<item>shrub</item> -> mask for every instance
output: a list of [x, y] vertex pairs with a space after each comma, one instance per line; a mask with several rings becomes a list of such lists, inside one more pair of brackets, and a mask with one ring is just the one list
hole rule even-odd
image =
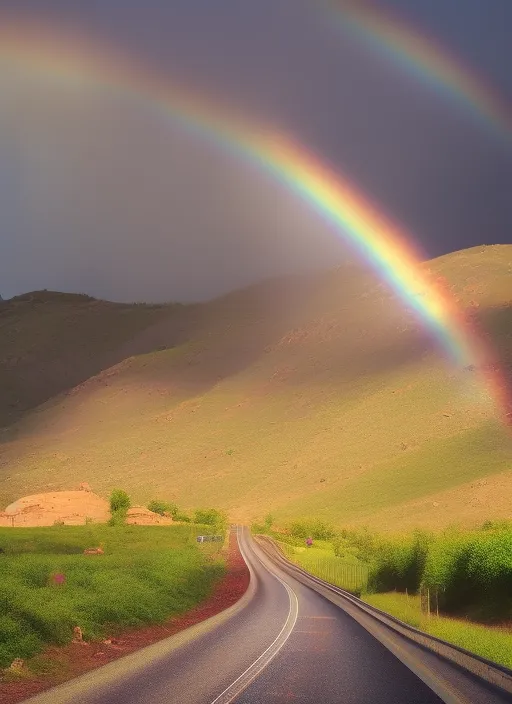
[[111, 513], [112, 513], [124, 510], [126, 512], [130, 508], [131, 504], [129, 496], [124, 490], [116, 489], [112, 491], [110, 498], [110, 509]]
[[463, 602], [467, 602], [466, 592], [469, 586], [466, 582], [466, 571], [467, 557], [474, 534], [453, 531], [441, 534], [432, 544], [427, 555], [423, 577], [423, 585], [431, 590], [435, 590], [439, 595], [439, 602], [441, 607], [448, 611], [456, 613], [459, 609], [459, 605], [463, 608]]
[[[273, 517], [271, 514], [267, 514], [264, 519], [262, 523], [254, 522], [251, 526], [251, 532], [254, 534], [272, 534]], [[279, 535], [279, 540], [281, 537]]]
[[423, 579], [424, 586], [438, 590], [440, 605], [446, 611], [458, 614], [471, 614], [474, 618], [489, 619], [511, 618], [512, 612], [512, 530], [507, 529], [486, 529], [467, 533], [443, 534], [434, 543], [428, 553]]
[[116, 489], [112, 491], [110, 498], [110, 505], [111, 517], [109, 521], [109, 526], [116, 526], [124, 524], [128, 510], [131, 504], [128, 494], [124, 490]]
[[334, 553], [336, 557], [341, 558], [354, 558], [356, 555], [358, 549], [350, 545], [348, 540], [339, 534], [333, 538], [332, 543]]
[[[411, 585], [407, 583], [408, 568], [413, 558], [413, 550], [411, 541], [407, 539], [383, 540], [379, 546], [378, 552], [372, 563], [369, 581], [369, 587], [370, 591], [382, 592], [394, 590], [403, 591], [406, 589], [412, 589]], [[413, 588], [418, 588], [415, 584]]]
[[175, 514], [177, 515], [173, 516], [174, 520], [180, 522], [189, 523], [191, 522], [191, 518], [187, 514], [181, 513], [177, 513]]
[[151, 511], [160, 515], [170, 514], [174, 519], [179, 511], [179, 510], [176, 504], [162, 501], [158, 500], [153, 500], [148, 503], [147, 508]]
[[267, 530], [271, 530], [274, 520], [273, 515], [269, 513], [265, 516], [264, 521], [264, 525], [266, 529]]
[[367, 526], [360, 529], [351, 531], [347, 530], [343, 530], [340, 532], [340, 536], [346, 539], [350, 545], [356, 548], [358, 558], [364, 562], [370, 563], [376, 555], [379, 540], [376, 534], [370, 532]]
[[227, 520], [226, 515], [222, 512], [213, 508], [208, 509], [199, 509], [195, 511], [194, 522], [200, 524], [216, 526], [222, 526], [226, 524]]
[[112, 527], [117, 526], [121, 526], [125, 524], [126, 517], [127, 513], [124, 509], [119, 511], [115, 511], [111, 513], [111, 517], [108, 522], [108, 525]]
[[335, 533], [334, 529], [329, 525], [320, 520], [312, 519], [308, 520], [302, 520], [292, 523], [290, 527], [290, 532], [293, 537], [305, 539], [310, 536], [315, 539], [320, 540], [328, 540], [334, 537]]
[[509, 619], [512, 615], [512, 531], [507, 529], [488, 533], [481, 532], [472, 543], [467, 555], [466, 576], [466, 583], [471, 591], [471, 598], [468, 604], [469, 608], [478, 616], [482, 618], [505, 618]]
[[477, 536], [471, 547], [468, 557], [468, 576], [483, 585], [495, 585], [499, 583], [508, 584], [512, 587], [512, 531], [506, 531]]

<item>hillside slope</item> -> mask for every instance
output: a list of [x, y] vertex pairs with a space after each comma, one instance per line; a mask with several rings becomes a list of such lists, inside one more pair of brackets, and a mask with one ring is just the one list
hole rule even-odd
[[[492, 506], [492, 490], [472, 510], [473, 490], [482, 496], [479, 482], [486, 481], [500, 492], [512, 487], [512, 442], [493, 406], [482, 393], [478, 375], [468, 370], [455, 372], [431, 336], [375, 276], [354, 267], [306, 278], [293, 277], [261, 284], [178, 314], [172, 310], [118, 348], [120, 362], [51, 400], [0, 434], [0, 500], [6, 503], [24, 494], [69, 487], [70, 478], [89, 482], [106, 495], [115, 484], [125, 487], [139, 503], [156, 496], [175, 500], [184, 507], [211, 504], [227, 509], [235, 520], [251, 520], [271, 511], [279, 520], [314, 513], [340, 524], [370, 522], [382, 528], [418, 523], [440, 526], [459, 518], [467, 523], [512, 513], [505, 501]], [[449, 280], [462, 305], [476, 305], [481, 327], [494, 341], [503, 365], [512, 370], [512, 246], [474, 248], [432, 261], [425, 266]]]
[[163, 316], [176, 316], [183, 312], [183, 306], [136, 305], [116, 304], [98, 300], [85, 295], [65, 294], [48, 291], [37, 291], [0, 302], [0, 388], [2, 392], [0, 404], [0, 427], [18, 420], [24, 413], [59, 393], [78, 384], [123, 359], [122, 345], [137, 333]]

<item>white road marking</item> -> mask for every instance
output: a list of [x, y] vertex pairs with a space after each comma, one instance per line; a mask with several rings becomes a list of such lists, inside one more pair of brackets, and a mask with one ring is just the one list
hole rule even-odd
[[[290, 636], [296, 623], [298, 616], [298, 599], [296, 594], [266, 563], [264, 566], [285, 588], [288, 594], [290, 605], [288, 615], [282, 629], [276, 638], [264, 652], [232, 683], [216, 698], [210, 704], [228, 704], [234, 700], [264, 669], [278, 653], [285, 644]], [[240, 550], [247, 564], [248, 562], [246, 555], [240, 542], [240, 535], [237, 525], [237, 537]]]

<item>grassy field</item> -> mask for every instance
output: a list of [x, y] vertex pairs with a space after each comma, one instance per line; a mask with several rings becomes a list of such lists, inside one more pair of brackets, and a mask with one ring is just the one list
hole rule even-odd
[[427, 633], [459, 646], [488, 659], [506, 666], [512, 669], [512, 628], [493, 628], [458, 619], [439, 617], [433, 615], [429, 617], [421, 612], [420, 596], [408, 596], [398, 593], [369, 594], [363, 597], [364, 601]]
[[[204, 527], [189, 525], [153, 527], [130, 526], [115, 527], [95, 526], [7, 529], [0, 529], [0, 544], [5, 551], [0, 557], [0, 666], [6, 666], [16, 657], [27, 658], [38, 652], [48, 643], [63, 644], [71, 640], [74, 626], [80, 626], [86, 639], [115, 634], [120, 628], [164, 621], [171, 616], [185, 612], [207, 596], [224, 570], [218, 543], [198, 546], [194, 540]], [[103, 545], [104, 555], [83, 555], [83, 549]], [[59, 583], [59, 575], [64, 577], [65, 582]]]
[[[108, 304], [51, 300], [37, 304], [24, 302], [0, 304], [0, 383], [15, 384], [0, 405], [7, 406], [18, 398], [21, 419], [0, 432], [0, 506], [29, 493], [71, 488], [70, 477], [89, 482], [94, 491], [105, 496], [120, 482], [138, 504], [157, 496], [187, 508], [211, 504], [228, 511], [233, 520], [251, 522], [272, 511], [278, 523], [310, 514], [342, 526], [368, 524], [382, 530], [419, 525], [440, 528], [456, 521], [467, 526], [510, 515], [512, 441], [492, 403], [484, 396], [477, 372], [454, 370], [427, 329], [371, 274], [361, 269], [342, 269], [319, 276], [268, 282], [203, 305], [187, 308], [110, 310]], [[510, 304], [511, 246], [474, 248], [432, 261], [425, 266], [448, 280], [462, 307], [477, 302], [479, 323], [492, 340], [507, 375], [512, 369], [512, 308]], [[45, 378], [47, 402], [30, 411], [36, 400], [28, 393], [34, 376]], [[82, 351], [79, 345], [93, 330], [102, 330]], [[79, 370], [57, 379], [59, 367]], [[104, 350], [108, 348], [115, 367], [106, 364]], [[60, 356], [50, 363], [55, 348]], [[70, 330], [78, 342], [71, 345]]]
[[286, 556], [292, 561], [310, 573], [341, 588], [354, 592], [360, 593], [365, 587], [368, 579], [368, 567], [354, 557], [337, 558], [334, 554], [331, 544], [326, 541], [315, 541], [315, 545], [309, 548], [294, 546], [284, 542], [276, 541]]
[[[368, 603], [423, 631], [508, 667], [512, 667], [512, 628], [509, 620], [502, 626], [477, 623], [466, 619], [449, 617], [445, 614], [437, 616], [434, 609], [429, 616], [422, 612], [420, 596], [395, 591], [382, 593], [368, 593], [367, 588], [371, 565], [364, 563], [355, 555], [346, 554], [343, 558], [336, 557], [333, 552], [333, 544], [328, 541], [315, 540], [313, 547], [308, 548], [299, 544], [299, 540], [285, 536], [279, 541], [274, 532], [272, 536], [287, 557], [310, 573], [340, 587], [354, 592]], [[480, 599], [484, 602], [491, 597], [493, 585], [490, 581]], [[473, 564], [473, 570], [484, 567], [486, 561], [480, 555], [480, 562]], [[506, 564], [506, 556], [502, 556], [502, 562]], [[490, 534], [483, 532], [484, 537]], [[494, 559], [491, 554], [488, 559]], [[499, 558], [495, 556], [494, 563]]]

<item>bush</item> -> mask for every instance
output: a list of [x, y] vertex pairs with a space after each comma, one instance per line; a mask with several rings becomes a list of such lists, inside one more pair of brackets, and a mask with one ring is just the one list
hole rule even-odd
[[357, 549], [357, 557], [362, 561], [368, 563], [372, 561], [376, 557], [379, 541], [379, 539], [377, 535], [369, 531], [368, 527], [364, 527], [358, 530], [342, 530], [339, 536], [346, 539], [351, 546]]
[[116, 489], [112, 491], [110, 498], [110, 507], [111, 517], [109, 521], [109, 526], [116, 526], [123, 525], [125, 521], [128, 509], [130, 508], [131, 503], [128, 495], [124, 490]]
[[414, 591], [419, 587], [419, 584], [410, 584], [407, 578], [410, 571], [410, 565], [413, 560], [413, 546], [409, 539], [395, 539], [397, 540], [381, 542], [378, 553], [372, 564], [368, 586], [370, 591], [381, 592], [396, 590], [401, 591], [409, 590]]
[[110, 498], [110, 509], [111, 513], [118, 512], [124, 510], [125, 512], [130, 508], [131, 504], [129, 496], [124, 490], [116, 489], [112, 491]]
[[227, 519], [226, 515], [222, 512], [216, 509], [210, 508], [212, 509], [199, 509], [195, 511], [194, 522], [199, 524], [215, 526], [219, 527], [223, 526], [227, 523]]
[[332, 543], [334, 553], [337, 558], [354, 558], [357, 553], [357, 548], [350, 545], [348, 540], [341, 535], [338, 534], [333, 538]]
[[467, 572], [469, 577], [483, 586], [496, 588], [500, 585], [507, 587], [512, 594], [512, 531], [506, 531], [479, 535], [473, 543], [468, 556]]
[[187, 514], [181, 513], [177, 513], [175, 514], [177, 515], [173, 516], [174, 520], [180, 522], [189, 523], [191, 522], [191, 518]]
[[482, 530], [464, 533], [443, 534], [434, 542], [427, 557], [423, 579], [424, 586], [438, 591], [440, 605], [445, 611], [457, 614], [471, 615], [473, 618], [485, 620], [512, 618], [512, 530], [506, 525], [503, 529], [484, 527]]
[[170, 514], [175, 519], [179, 511], [179, 510], [176, 504], [162, 501], [158, 500], [151, 500], [147, 506], [149, 510], [160, 515]]
[[[254, 534], [272, 534], [272, 527], [274, 520], [273, 514], [268, 513], [264, 518], [263, 523], [254, 522], [251, 526], [251, 532]], [[280, 536], [276, 539], [281, 539], [281, 535], [277, 534]]]
[[335, 530], [329, 525], [320, 520], [312, 519], [310, 520], [303, 520], [292, 523], [290, 527], [290, 532], [293, 537], [298, 538], [304, 538], [311, 537], [318, 540], [329, 540], [335, 536]]
[[453, 531], [441, 534], [432, 544], [426, 559], [423, 581], [424, 585], [431, 589], [435, 589], [443, 592], [450, 586], [463, 578], [462, 562], [471, 542], [471, 534]]
[[127, 512], [126, 510], [118, 510], [120, 511], [115, 511], [111, 513], [111, 517], [108, 522], [108, 525], [112, 527], [117, 526], [121, 526], [125, 524]]

